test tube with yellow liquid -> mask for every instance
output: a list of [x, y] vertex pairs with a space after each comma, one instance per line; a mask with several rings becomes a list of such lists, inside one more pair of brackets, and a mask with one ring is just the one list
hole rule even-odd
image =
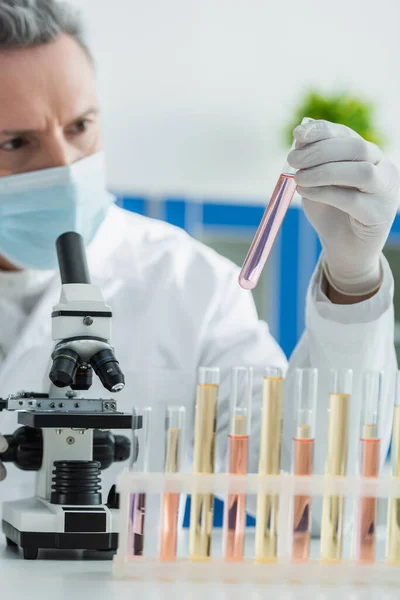
[[[193, 474], [213, 474], [215, 467], [215, 452], [218, 394], [220, 379], [220, 369], [201, 367], [199, 371], [199, 379], [197, 389], [195, 416], [194, 447]], [[209, 493], [194, 493], [191, 498], [189, 555], [191, 560], [206, 560], [211, 558], [212, 531], [214, 508], [214, 495]]]
[[[261, 415], [260, 440], [260, 448], [258, 474], [264, 476], [279, 475], [281, 467], [282, 425], [283, 395], [283, 373], [281, 369], [276, 367], [270, 367], [265, 370], [263, 384], [263, 391]], [[255, 557], [257, 562], [272, 562], [277, 560], [279, 497], [275, 494], [259, 493], [257, 497], [255, 546]]]
[[[349, 369], [331, 370], [330, 377], [329, 412], [328, 429], [327, 454], [325, 473], [326, 477], [334, 477], [345, 476], [347, 472], [350, 403], [353, 372]], [[321, 534], [321, 562], [338, 562], [342, 559], [345, 500], [343, 496], [324, 495], [323, 500]]]

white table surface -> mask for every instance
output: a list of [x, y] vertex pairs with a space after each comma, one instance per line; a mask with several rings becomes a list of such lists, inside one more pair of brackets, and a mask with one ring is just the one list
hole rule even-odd
[[38, 600], [45, 598], [57, 600], [81, 600], [94, 598], [98, 600], [120, 600], [142, 598], [146, 600], [160, 599], [195, 600], [256, 600], [269, 598], [283, 600], [296, 599], [343, 600], [348, 598], [352, 600], [391, 600], [400, 598], [400, 575], [399, 586], [378, 587], [374, 586], [342, 586], [262, 585], [195, 582], [182, 583], [134, 581], [120, 581], [112, 578], [112, 562], [104, 555], [99, 558], [99, 554], [80, 554], [69, 551], [41, 551], [39, 559], [35, 561], [24, 561], [20, 552], [16, 549], [5, 547], [4, 538], [0, 537], [0, 587], [3, 598]]

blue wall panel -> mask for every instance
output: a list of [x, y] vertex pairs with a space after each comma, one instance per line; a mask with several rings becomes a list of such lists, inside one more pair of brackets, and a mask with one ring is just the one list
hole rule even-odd
[[279, 288], [277, 292], [279, 295], [279, 311], [278, 340], [287, 357], [290, 356], [297, 342], [297, 313], [298, 291], [298, 249], [299, 227], [299, 209], [291, 209], [287, 213], [281, 229], [279, 243]]
[[146, 215], [146, 205], [147, 199], [143, 197], [129, 197], [126, 196], [122, 197], [117, 197], [117, 204], [125, 209], [142, 215]]
[[208, 201], [203, 206], [203, 226], [219, 226], [222, 228], [228, 227], [247, 228], [256, 228], [260, 222], [264, 211], [264, 207], [260, 206], [233, 204], [211, 203]]
[[181, 199], [166, 199], [164, 208], [165, 220], [169, 223], [184, 229], [186, 221], [186, 204], [185, 200]]
[[306, 297], [310, 281], [318, 260], [320, 249], [320, 245], [318, 236], [306, 217], [303, 211], [299, 210], [299, 225], [298, 244], [297, 261], [298, 283], [297, 314], [297, 339], [300, 338], [305, 326], [305, 315]]
[[388, 240], [391, 245], [400, 245], [400, 217], [399, 213], [396, 217], [392, 226], [390, 235]]

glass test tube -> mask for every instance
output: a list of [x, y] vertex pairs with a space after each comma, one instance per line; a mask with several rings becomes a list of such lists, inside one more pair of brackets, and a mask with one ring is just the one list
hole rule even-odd
[[[135, 556], [143, 556], [146, 501], [145, 493], [135, 493], [131, 495], [130, 502], [128, 541], [128, 554]], [[152, 411], [151, 407], [147, 407], [137, 414], [142, 416], [142, 429], [132, 433], [137, 436], [138, 442], [138, 453], [136, 462], [129, 467], [137, 472], [141, 472], [145, 473], [149, 472], [151, 441], [151, 421]], [[134, 411], [134, 418], [136, 415], [136, 411]]]
[[[266, 368], [264, 375], [260, 436], [260, 450], [258, 471], [259, 475], [279, 475], [281, 466], [282, 422], [283, 394], [283, 374], [280, 368]], [[277, 560], [277, 540], [279, 499], [278, 495], [259, 493], [257, 498], [255, 548], [255, 557], [257, 562], [270, 562]]]
[[[381, 396], [382, 376], [379, 371], [367, 371], [364, 375], [360, 430], [360, 455], [359, 474], [363, 477], [379, 477], [380, 440], [378, 433], [379, 408]], [[367, 563], [373, 563], [375, 559], [377, 512], [377, 498], [371, 497], [360, 498], [357, 510], [355, 536], [355, 558], [358, 562]]]
[[[200, 474], [213, 474], [215, 467], [215, 449], [218, 393], [220, 378], [220, 372], [218, 368], [200, 368], [196, 402], [195, 419], [193, 473]], [[205, 560], [210, 558], [211, 550], [214, 504], [214, 494], [194, 493], [191, 498], [189, 555], [191, 560]]]
[[[352, 370], [347, 369], [332, 370], [330, 374], [331, 378], [330, 385], [327, 454], [325, 476], [345, 476], [347, 471], [350, 396], [352, 387]], [[323, 496], [321, 535], [321, 561], [328, 562], [338, 562], [342, 559], [344, 514], [345, 503], [343, 496]]]
[[[316, 423], [316, 411], [318, 384], [318, 371], [314, 368], [308, 369], [297, 369], [295, 373], [295, 395], [294, 400], [296, 408], [295, 429], [293, 440], [293, 463], [292, 470], [294, 475], [305, 476], [311, 476], [313, 471], [313, 458]], [[305, 561], [309, 559], [311, 523], [311, 496], [295, 496], [293, 502], [293, 536], [292, 559], [296, 561]]]
[[[183, 444], [184, 438], [185, 408], [182, 406], [173, 406], [167, 408], [166, 421], [166, 434], [165, 465], [164, 467], [165, 473], [176, 473], [180, 471]], [[165, 493], [162, 500], [161, 513], [161, 527], [160, 550], [159, 556], [160, 560], [167, 561], [176, 560], [178, 524], [179, 504], [180, 497], [179, 493]]]
[[[297, 169], [293, 168], [286, 162], [279, 177], [274, 190], [255, 235], [239, 275], [239, 283], [242, 288], [247, 289], [252, 289], [256, 287], [261, 274], [270, 253], [276, 237], [281, 227], [284, 218], [296, 190], [296, 183], [294, 179]], [[303, 118], [301, 125], [309, 122], [313, 119]], [[295, 149], [295, 143], [294, 141], [291, 150]]]
[[[253, 377], [253, 368], [235, 367], [232, 371], [232, 384], [230, 401], [230, 426], [228, 456], [228, 472], [232, 474], [243, 475], [247, 474], [248, 467], [249, 440], [251, 424], [252, 387]], [[223, 532], [224, 530], [224, 560], [238, 561], [243, 560], [244, 552], [244, 542], [246, 519], [246, 494], [229, 494], [225, 502]]]
[[[390, 498], [388, 510], [388, 526], [387, 541], [386, 558], [389, 563], [399, 565], [400, 563], [400, 498]], [[392, 436], [391, 455], [391, 474], [393, 478], [400, 478], [400, 369], [397, 373], [394, 411]]]

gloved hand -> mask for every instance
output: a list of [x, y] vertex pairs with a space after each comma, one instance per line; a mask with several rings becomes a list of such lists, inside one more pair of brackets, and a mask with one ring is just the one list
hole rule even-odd
[[309, 220], [318, 233], [324, 252], [324, 268], [328, 281], [340, 292], [350, 295], [364, 295], [378, 289], [381, 283], [380, 256], [396, 214], [399, 202], [400, 180], [398, 171], [383, 155], [380, 149], [374, 144], [366, 141], [348, 127], [320, 120], [298, 126], [294, 131], [296, 147], [288, 156], [288, 161], [291, 166], [299, 169], [295, 177], [299, 193], [303, 197], [304, 209]]
[[[8, 443], [4, 436], [0, 434], [0, 455], [5, 452], [8, 448]], [[6, 469], [0, 459], [0, 481], [4, 480], [6, 477], [6, 473], [7, 475]]]

